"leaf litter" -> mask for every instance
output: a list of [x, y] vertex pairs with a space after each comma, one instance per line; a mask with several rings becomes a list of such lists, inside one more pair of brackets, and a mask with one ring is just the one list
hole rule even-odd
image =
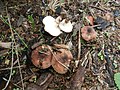
[[[11, 87], [11, 90], [15, 89], [39, 90], [87, 90], [92, 89], [97, 90], [101, 89], [102, 90], [106, 90], [110, 89], [113, 90], [117, 90], [119, 83], [116, 78], [120, 79], [116, 76], [120, 71], [119, 63], [120, 55], [120, 11], [119, 0], [114, 1], [110, 0], [105, 1], [103, 0], [88, 1], [70, 0], [34, 0], [36, 1], [29, 0], [25, 0], [19, 1], [13, 0], [15, 1], [0, 1], [0, 6], [1, 12], [0, 19], [0, 53], [0, 87], [3, 88], [6, 86]], [[45, 25], [42, 22], [45, 16], [51, 16], [56, 18], [61, 15], [65, 23], [72, 22], [74, 23], [72, 27], [69, 33], [65, 32], [58, 35], [60, 36], [52, 36], [44, 30]], [[81, 29], [87, 26], [94, 28], [96, 34], [94, 39], [89, 40], [84, 39], [82, 33], [83, 33]], [[12, 33], [14, 36], [14, 44], [12, 40]], [[10, 73], [11, 69], [13, 69], [14, 74]], [[12, 75], [9, 82], [9, 75]], [[19, 58], [20, 65], [17, 63]], [[8, 17], [11, 21], [8, 23]], [[13, 59], [13, 67], [11, 63]], [[43, 50], [43, 47], [48, 48]], [[13, 30], [11, 33], [11, 27]], [[61, 27], [58, 25], [59, 29]], [[23, 79], [21, 79], [21, 74]], [[7, 81], [9, 83], [7, 86]], [[11, 22], [11, 26], [9, 24]], [[46, 60], [45, 58], [49, 58]], [[19, 70], [20, 67], [21, 72]], [[33, 80], [31, 83], [31, 79]]]

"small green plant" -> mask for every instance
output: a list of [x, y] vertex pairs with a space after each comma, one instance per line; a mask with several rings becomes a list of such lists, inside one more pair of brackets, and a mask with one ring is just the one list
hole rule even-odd
[[107, 32], [105, 32], [104, 35], [108, 38], [109, 37], [109, 33]]
[[60, 0], [60, 3], [64, 3], [66, 1], [64, 0]]
[[120, 73], [115, 73], [114, 76], [114, 80], [116, 84], [116, 85], [118, 88], [120, 90]]
[[28, 19], [32, 26], [33, 31], [35, 27], [35, 21], [34, 23], [33, 15], [28, 15]]
[[118, 49], [120, 49], [120, 45], [118, 45]]
[[13, 70], [11, 74], [13, 75], [11, 76], [15, 75], [16, 71], [17, 70]]
[[21, 90], [19, 88], [15, 88], [12, 90]]
[[101, 59], [99, 60], [104, 60], [104, 56], [102, 51], [101, 50], [98, 54], [98, 57]]

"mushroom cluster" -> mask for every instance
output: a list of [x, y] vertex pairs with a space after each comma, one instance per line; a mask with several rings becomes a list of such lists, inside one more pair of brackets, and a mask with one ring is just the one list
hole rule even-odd
[[55, 48], [57, 48], [57, 51], [53, 51], [51, 47], [46, 45], [43, 45], [36, 48], [36, 49], [32, 51], [31, 60], [32, 62], [35, 66], [40, 68], [41, 69], [45, 69], [51, 66], [52, 66], [55, 71], [61, 74], [65, 74], [68, 70], [68, 69], [70, 62], [73, 58], [73, 57], [70, 51], [66, 48], [65, 47], [65, 45], [63, 45], [64, 46], [63, 48], [59, 48], [59, 46], [62, 46], [62, 45], [55, 45]]
[[67, 33], [71, 32], [73, 28], [73, 26], [71, 22], [69, 21], [71, 20], [63, 19], [63, 21], [61, 16], [58, 16], [56, 19], [51, 16], [46, 16], [43, 20], [43, 24], [45, 25], [44, 30], [49, 33], [49, 34], [53, 36], [57, 36], [61, 34], [62, 32], [63, 31]]

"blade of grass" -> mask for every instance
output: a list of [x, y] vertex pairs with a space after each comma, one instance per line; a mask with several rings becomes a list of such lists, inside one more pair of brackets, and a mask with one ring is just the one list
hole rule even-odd
[[[7, 90], [6, 89], [8, 86], [10, 82], [12, 75], [13, 70], [13, 66], [14, 54], [13, 55], [14, 49], [14, 43], [13, 45], [14, 39], [14, 35], [12, 29], [10, 21], [9, 23], [10, 19], [8, 18], [9, 25], [11, 32], [12, 44], [12, 59], [11, 63], [10, 72], [9, 78], [4, 88], [3, 89], [3, 90]], [[8, 17], [8, 12], [7, 15]], [[7, 11], [7, 8], [6, 9]]]
[[[17, 45], [15, 41], [14, 34], [15, 33], [16, 33], [14, 29], [12, 28], [10, 20], [10, 17], [7, 10], [7, 6], [6, 9], [6, 10], [8, 22], [3, 18], [3, 19], [6, 23], [7, 24], [9, 25], [11, 31], [12, 45], [12, 57], [11, 66], [10, 75], [8, 80], [3, 90], [7, 90], [6, 89], [8, 86], [11, 79], [13, 70], [13, 66], [14, 54], [13, 55], [15, 49], [16, 57], [17, 55], [17, 60], [19, 67], [20, 76], [22, 83], [22, 89], [24, 90], [24, 85], [23, 81], [22, 74], [20, 66], [19, 58], [18, 54], [18, 50], [17, 47], [13, 46], [16, 45]], [[17, 34], [19, 35], [18, 32]], [[21, 40], [21, 37], [20, 38]]]
[[23, 41], [21, 37], [13, 27], [12, 29], [12, 26], [10, 26], [10, 24], [6, 21], [8, 20], [6, 20], [1, 16], [3, 15], [0, 15], [0, 19], [9, 26], [9, 27], [11, 27], [12, 30], [13, 31], [16, 33], [19, 38], [26, 48], [28, 48], [27, 44]]

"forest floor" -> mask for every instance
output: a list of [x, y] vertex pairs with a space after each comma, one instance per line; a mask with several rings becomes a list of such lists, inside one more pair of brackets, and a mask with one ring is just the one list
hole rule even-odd
[[[114, 75], [119, 74], [120, 70], [120, 0], [1, 0], [0, 3], [0, 90], [61, 90], [116, 90], [120, 89], [120, 79]], [[66, 23], [70, 21], [73, 27], [71, 32], [68, 33], [64, 32], [57, 36], [53, 36], [44, 30], [45, 25], [43, 23], [43, 19], [47, 16], [51, 16], [55, 18], [59, 16], [67, 20]], [[95, 32], [97, 36], [93, 39], [89, 40], [85, 40], [81, 31], [84, 26], [90, 26]], [[37, 56], [40, 60], [42, 58], [36, 54], [39, 54], [44, 56], [48, 56], [48, 53], [51, 53], [54, 59], [48, 59], [47, 63], [50, 62], [50, 66], [43, 68], [40, 64], [44, 65], [44, 59], [43, 59], [37, 63]], [[40, 46], [44, 47], [44, 45], [47, 46], [47, 51], [43, 50], [37, 52], [37, 48]], [[62, 56], [58, 56], [63, 52], [60, 50], [64, 50], [68, 55], [64, 56], [61, 61]], [[55, 60], [57, 62], [55, 67], [52, 62]], [[49, 26], [53, 25], [48, 19]], [[67, 61], [71, 61], [67, 65], [65, 64]], [[71, 59], [66, 59], [70, 56], [71, 54]], [[91, 33], [89, 30], [86, 32]]]

